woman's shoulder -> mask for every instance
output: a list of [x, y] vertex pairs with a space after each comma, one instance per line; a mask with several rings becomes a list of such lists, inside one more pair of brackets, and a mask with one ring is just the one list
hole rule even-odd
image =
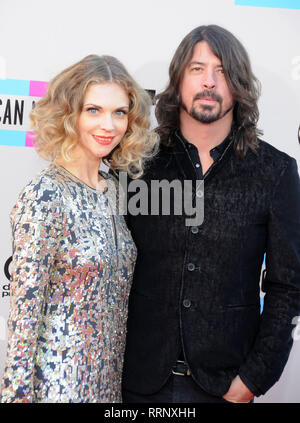
[[55, 167], [51, 164], [40, 172], [40, 173], [33, 177], [31, 181], [22, 189], [12, 210], [10, 216], [12, 218], [18, 215], [26, 214], [29, 210], [32, 215], [41, 216], [59, 212], [62, 208], [62, 189], [55, 172]]
[[43, 170], [32, 179], [23, 189], [20, 193], [15, 204], [10, 213], [10, 222], [14, 232], [20, 228], [25, 231], [25, 225], [37, 225], [36, 227], [50, 228], [54, 231], [60, 231], [63, 220], [64, 210], [61, 189], [56, 177], [55, 170], [51, 164]]
[[51, 164], [38, 174], [32, 178], [30, 182], [23, 188], [19, 195], [19, 199], [24, 199], [28, 198], [34, 199], [38, 201], [47, 201], [47, 199], [51, 199], [55, 196], [59, 196], [61, 191], [61, 185], [57, 176], [55, 165]]

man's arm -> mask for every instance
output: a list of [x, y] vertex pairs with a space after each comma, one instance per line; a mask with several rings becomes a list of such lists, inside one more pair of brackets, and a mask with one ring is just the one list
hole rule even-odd
[[[269, 219], [266, 258], [266, 275], [263, 288], [265, 292], [264, 305], [259, 331], [253, 347], [245, 362], [239, 370], [239, 378], [235, 380], [231, 387], [237, 395], [237, 387], [240, 387], [241, 399], [250, 397], [244, 387], [257, 396], [265, 393], [280, 378], [289, 356], [293, 341], [292, 334], [294, 317], [300, 315], [300, 182], [295, 159], [290, 159], [274, 190]], [[230, 395], [230, 391], [226, 395]]]

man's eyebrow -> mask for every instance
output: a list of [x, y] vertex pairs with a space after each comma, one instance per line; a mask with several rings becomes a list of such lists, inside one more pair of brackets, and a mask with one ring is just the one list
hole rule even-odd
[[189, 63], [189, 66], [196, 65], [200, 65], [204, 66], [206, 64], [203, 62], [193, 61]]
[[[198, 65], [205, 66], [206, 64], [205, 62], [193, 61], [191, 62], [190, 62], [188, 66]], [[218, 64], [214, 67], [220, 67], [224, 68], [223, 67], [222, 63]]]

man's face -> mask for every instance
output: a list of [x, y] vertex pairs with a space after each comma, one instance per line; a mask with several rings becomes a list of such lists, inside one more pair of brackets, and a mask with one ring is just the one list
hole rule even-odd
[[181, 100], [181, 104], [182, 110], [190, 115], [196, 120], [203, 123], [211, 123], [223, 118], [227, 114], [232, 112], [234, 104], [233, 98], [224, 74], [222, 63], [219, 58], [214, 55], [207, 42], [201, 41], [195, 45], [192, 59], [187, 66], [184, 72], [180, 86]]

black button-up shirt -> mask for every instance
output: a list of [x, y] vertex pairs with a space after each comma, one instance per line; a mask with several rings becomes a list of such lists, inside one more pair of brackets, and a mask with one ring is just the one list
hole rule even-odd
[[[184, 145], [193, 165], [197, 175], [197, 179], [203, 179], [204, 177], [201, 164], [197, 147], [193, 144], [188, 141], [182, 134], [179, 128], [176, 132], [177, 137], [182, 141]], [[210, 150], [210, 155], [215, 163], [220, 160], [226, 148], [230, 142], [231, 138], [231, 133], [218, 145]], [[179, 360], [184, 360], [183, 349], [182, 349], [179, 356]], [[195, 232], [197, 228], [192, 228], [193, 231]]]
[[[199, 156], [197, 147], [184, 138], [179, 128], [176, 132], [177, 137], [182, 141], [186, 149], [195, 169], [198, 179], [203, 179], [205, 175], [202, 170], [201, 162]], [[210, 150], [210, 154], [215, 164], [222, 156], [231, 139], [231, 133], [218, 145]]]

